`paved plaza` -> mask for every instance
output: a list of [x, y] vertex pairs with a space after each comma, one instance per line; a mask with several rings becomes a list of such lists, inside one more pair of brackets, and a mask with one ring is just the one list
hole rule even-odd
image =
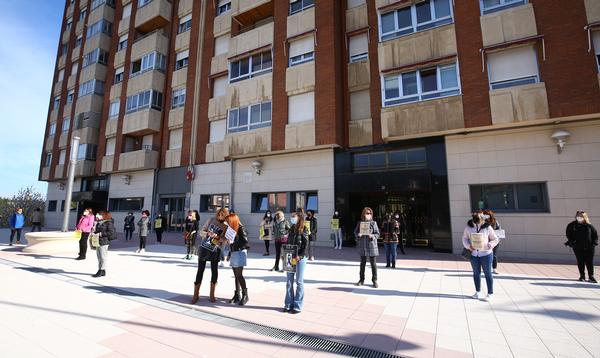
[[[250, 303], [244, 308], [225, 303], [233, 294], [233, 274], [229, 267], [219, 269], [218, 303], [208, 301], [209, 269], [205, 274], [199, 304], [188, 306], [197, 262], [181, 260], [185, 253], [179, 235], [169, 235], [164, 245], [150, 244], [145, 254], [134, 254], [136, 240], [127, 243], [120, 238], [110, 249], [107, 276], [99, 279], [89, 276], [97, 271], [97, 262], [93, 250], [83, 262], [66, 255], [50, 256], [25, 254], [20, 246], [7, 247], [6, 231], [1, 231], [0, 262], [0, 344], [3, 357], [243, 357], [313, 357], [338, 356], [302, 342], [264, 334], [270, 327], [295, 332], [332, 344], [336, 342], [406, 357], [600, 357], [600, 285], [577, 282], [578, 273], [574, 264], [502, 262], [495, 280], [495, 297], [491, 303], [470, 299], [474, 291], [469, 264], [457, 256], [410, 249], [407, 256], [400, 255], [397, 270], [385, 269], [379, 260], [379, 289], [370, 288], [368, 267], [366, 285], [358, 288], [352, 284], [359, 278], [356, 252], [350, 248], [340, 251], [319, 247], [317, 260], [308, 264], [305, 280], [306, 290], [304, 311], [298, 316], [282, 313], [285, 284], [284, 274], [267, 271], [273, 264], [273, 256], [263, 257], [261, 243], [255, 243], [245, 273], [249, 287]], [[262, 325], [260, 330], [244, 329], [229, 318]]]

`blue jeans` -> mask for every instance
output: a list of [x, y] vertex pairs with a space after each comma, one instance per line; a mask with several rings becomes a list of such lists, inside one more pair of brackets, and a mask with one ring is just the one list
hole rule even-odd
[[[301, 311], [303, 306], [304, 292], [304, 276], [307, 263], [307, 258], [304, 258], [298, 262], [296, 269], [296, 273], [292, 273], [288, 272], [287, 275], [286, 293], [285, 300], [285, 308], [290, 310]], [[294, 281], [296, 284], [296, 289], [294, 293]]]
[[397, 255], [397, 248], [398, 244], [399, 243], [396, 242], [392, 243], [384, 243], [384, 246], [386, 254], [386, 267], [391, 265], [395, 267]]
[[493, 280], [492, 271], [493, 253], [487, 254], [489, 255], [479, 257], [475, 256], [471, 256], [471, 263], [473, 271], [473, 276], [475, 287], [477, 292], [481, 292], [481, 270], [483, 270], [485, 276], [488, 294], [493, 294]]

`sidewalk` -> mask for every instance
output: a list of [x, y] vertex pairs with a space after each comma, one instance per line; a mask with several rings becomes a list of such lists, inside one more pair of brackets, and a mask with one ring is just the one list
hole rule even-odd
[[[337, 250], [318, 248], [317, 261], [309, 262], [305, 279], [306, 292], [304, 310], [299, 316], [281, 313], [285, 288], [285, 274], [267, 271], [273, 264], [273, 256], [262, 257], [263, 246], [254, 245], [245, 274], [249, 287], [250, 302], [247, 307], [232, 306], [225, 302], [233, 295], [233, 275], [230, 268], [219, 269], [218, 302], [212, 305], [207, 299], [210, 270], [206, 271], [197, 309], [208, 312], [403, 356], [424, 357], [600, 357], [600, 285], [576, 282], [578, 275], [575, 265], [519, 263], [501, 263], [495, 282], [495, 298], [491, 304], [466, 298], [474, 292], [469, 264], [453, 255], [418, 252], [400, 258], [397, 270], [384, 269], [379, 258], [379, 290], [369, 286], [370, 272], [367, 268], [367, 286], [352, 286], [358, 278], [357, 258], [354, 249]], [[181, 260], [185, 253], [181, 245], [150, 245], [145, 254], [134, 254], [135, 239], [131, 243], [121, 240], [110, 248], [108, 276], [97, 280], [88, 276], [97, 270], [93, 251], [85, 261], [76, 261], [69, 257], [36, 256], [22, 253], [19, 248], [0, 246], [0, 259], [30, 267], [13, 267], [0, 260], [0, 306], [6, 317], [0, 323], [0, 345], [9, 344], [11, 355], [16, 357], [37, 356], [146, 356], [230, 356], [242, 354], [246, 356], [329, 356], [317, 350], [251, 333], [175, 312], [161, 305], [187, 310], [195, 274], [196, 262]], [[139, 295], [151, 298], [146, 300], [132, 300]], [[167, 243], [180, 238], [168, 236]]]

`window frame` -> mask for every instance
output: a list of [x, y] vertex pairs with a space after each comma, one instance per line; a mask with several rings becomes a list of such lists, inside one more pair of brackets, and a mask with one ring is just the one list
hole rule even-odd
[[[165, 72], [166, 56], [157, 51], [152, 51], [152, 52], [145, 54], [141, 57], [131, 62], [129, 78], [132, 78], [141, 75], [146, 72], [156, 70], [156, 71]], [[134, 72], [134, 68], [133, 64], [140, 61], [140, 66], [138, 71]]]
[[[251, 206], [251, 213], [263, 213], [267, 210], [274, 212], [280, 210], [287, 212], [290, 206], [290, 192], [280, 191], [276, 191], [272, 192], [260, 192], [251, 194], [252, 201]], [[269, 202], [269, 196], [274, 195], [274, 202], [277, 203], [278, 201], [277, 195], [285, 195], [285, 199], [286, 203], [285, 207], [276, 206], [271, 206]], [[262, 204], [262, 200], [266, 200], [267, 207], [263, 209]]]
[[189, 64], [189, 50], [186, 50], [182, 51], [180, 53], [188, 51], [188, 55], [187, 56], [175, 61], [175, 67], [174, 71], [181, 70], [179, 69], [187, 68]]
[[480, 6], [480, 11], [482, 16], [507, 9], [524, 5], [528, 3], [528, 0], [499, 0], [500, 4], [490, 7], [486, 9], [484, 5], [484, 0], [479, 0]]
[[56, 212], [58, 207], [58, 201], [56, 200], [48, 200], [48, 204], [47, 209], [48, 212]]
[[172, 89], [172, 94], [171, 109], [175, 109], [177, 108], [184, 107], [185, 106], [186, 98], [186, 87], [182, 88]]
[[[514, 203], [512, 208], [507, 209], [490, 207], [494, 212], [501, 213], [551, 213], [550, 201], [548, 191], [548, 181], [533, 181], [531, 182], [487, 183], [481, 184], [469, 184], [469, 203], [473, 211], [480, 210], [478, 205], [474, 206], [473, 189], [477, 189], [481, 191], [487, 186], [489, 187], [496, 186], [510, 186]], [[539, 185], [541, 190], [541, 198], [543, 201], [543, 209], [522, 209], [519, 207], [518, 188], [519, 185]], [[483, 199], [484, 197], [480, 195], [479, 199]], [[483, 200], [479, 200], [477, 203], [481, 202]]]
[[[453, 0], [447, 0], [449, 5], [450, 15], [438, 18], [434, 18], [435, 12], [434, 0], [424, 0], [426, 1], [385, 12], [378, 11], [378, 28], [379, 42], [383, 42], [416, 33], [447, 25], [454, 23], [454, 17]], [[426, 2], [430, 3], [430, 10], [431, 20], [421, 23], [417, 23], [417, 6], [425, 3]], [[399, 28], [397, 12], [410, 7], [411, 19], [411, 27], [407, 26], [403, 28]], [[390, 13], [394, 13], [394, 31], [383, 33], [382, 24], [382, 17]], [[411, 32], [404, 32], [411, 28]]]
[[[124, 34], [126, 35], [122, 35], [119, 39], [119, 42], [117, 48], [117, 52], [118, 52], [127, 48], [128, 44], [128, 34]], [[123, 41], [123, 37], [125, 38]]]
[[[235, 61], [229, 62], [229, 84], [260, 76], [272, 72], [273, 68], [273, 62], [272, 49], [258, 53], [253, 54], [246, 57], [240, 58]], [[248, 60], [248, 72], [242, 75], [238, 75], [237, 77], [233, 77], [233, 66], [237, 63], [239, 68], [239, 63], [244, 60]], [[261, 55], [261, 69], [257, 71], [253, 71], [254, 63], [254, 59], [257, 55]], [[270, 67], [266, 68], [262, 68], [264, 62], [263, 58], [266, 53], [270, 53]], [[238, 73], [240, 72], [238, 68]]]
[[[160, 111], [162, 110], [164, 97], [162, 93], [158, 91], [152, 89], [137, 93], [126, 98], [126, 108], [125, 115], [148, 109], [150, 110], [152, 109]], [[142, 103], [140, 106], [140, 98], [142, 98]], [[146, 100], [146, 96], [148, 103], [144, 103]], [[131, 103], [135, 101], [135, 106]], [[160, 102], [160, 104], [156, 103]]]
[[[191, 30], [192, 24], [192, 15], [191, 13], [181, 17], [178, 26], [178, 34], [180, 34]], [[187, 18], [185, 17], [189, 17], [189, 19], [188, 19], [182, 23], [181, 20]]]
[[518, 77], [512, 78], [505, 80], [492, 82], [491, 79], [490, 60], [489, 62], [486, 54], [486, 67], [489, 87], [490, 91], [502, 89], [519, 86], [539, 83], [541, 82], [540, 73], [540, 67], [536, 49], [533, 44], [537, 74], [523, 77]]
[[69, 131], [71, 124], [71, 119], [68, 115], [67, 117], [64, 117], [62, 122], [61, 129], [61, 133], [65, 133]]
[[217, 17], [224, 14], [229, 11], [231, 11], [231, 1], [229, 1], [222, 4], [217, 4], [217, 6], [215, 10], [216, 12], [216, 17]]
[[[209, 212], [212, 213], [216, 212], [220, 208], [228, 208], [229, 210], [231, 204], [230, 199], [230, 193], [223, 193], [221, 194], [202, 194], [200, 197], [200, 204], [199, 211], [203, 213]], [[220, 198], [220, 202], [224, 205], [220, 206], [214, 204], [214, 198]]]
[[[300, 13], [311, 8], [315, 7], [315, 1], [313, 0], [297, 0], [289, 3], [289, 16], [299, 13]], [[292, 4], [297, 3], [300, 2], [301, 4], [300, 8], [295, 10], [292, 9]], [[309, 4], [305, 6], [305, 2], [309, 2]]]
[[53, 123], [50, 123], [48, 132], [48, 136], [54, 136], [56, 133], [56, 122], [51, 122]]
[[44, 167], [50, 167], [52, 164], [52, 156], [53, 158], [52, 152], [46, 152], [46, 154], [44, 162]]
[[[256, 129], [268, 127], [272, 126], [272, 101], [265, 101], [256, 103], [246, 106], [233, 108], [229, 109], [227, 115], [226, 130], [226, 134], [237, 133], [249, 131]], [[257, 107], [255, 106], [259, 106], [259, 110], [260, 120], [257, 124], [251, 125], [253, 107]], [[247, 120], [245, 125], [240, 125], [240, 120], [239, 114], [244, 108], [247, 114]], [[267, 120], [263, 120], [263, 107], [269, 105], [270, 118]], [[230, 126], [231, 122], [231, 117], [232, 113], [236, 113], [237, 119], [237, 126]]]
[[[376, 172], [387, 171], [418, 170], [427, 168], [428, 164], [428, 160], [426, 147], [410, 147], [406, 148], [391, 149], [386, 151], [358, 152], [352, 154], [352, 173], [358, 173]], [[376, 155], [384, 155], [384, 164], [379, 166], [375, 165], [370, 165], [371, 156], [375, 156]], [[410, 152], [418, 152], [424, 154], [424, 161], [410, 161], [408, 157]], [[402, 164], [396, 163], [392, 163], [391, 156], [395, 154], [402, 154], [407, 158]], [[355, 158], [359, 158], [360, 157], [367, 158], [368, 164], [364, 166], [357, 166]]]
[[[110, 120], [115, 119], [119, 117], [120, 107], [120, 99], [118, 99], [111, 101], [109, 104], [108, 119]], [[116, 113], [113, 112], [114, 107], [116, 107]]]
[[100, 96], [104, 95], [105, 85], [104, 81], [99, 80], [94, 78], [94, 79], [85, 82], [80, 84], [77, 96], [80, 98], [92, 94], [100, 95]]
[[[118, 198], [109, 198], [109, 204], [108, 202], [109, 211], [114, 212], [120, 212], [139, 211], [143, 210], [144, 206], [144, 197], [120, 197]], [[122, 201], [139, 201], [139, 206], [131, 207], [121, 208]]]

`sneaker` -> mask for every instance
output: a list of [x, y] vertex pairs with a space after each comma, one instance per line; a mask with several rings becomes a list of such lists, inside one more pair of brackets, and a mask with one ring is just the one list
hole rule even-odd
[[497, 269], [493, 269], [493, 274], [499, 274], [499, 273]]
[[589, 280], [590, 283], [597, 283], [597, 281], [594, 277], [590, 277]]
[[264, 253], [263, 256], [268, 256], [271, 254], [268, 253]]
[[291, 311], [291, 309], [287, 307], [284, 307], [282, 311], [282, 312], [287, 313]]
[[295, 309], [294, 309], [289, 312], [292, 314], [297, 314], [301, 313], [301, 310]]
[[493, 294], [487, 294], [482, 300], [486, 302], [491, 302], [493, 297]]
[[21, 243], [20, 240], [17, 240], [16, 243], [18, 245], [22, 244]]
[[578, 281], [583, 282], [585, 282], [585, 278], [586, 277], [582, 276], [578, 279]]
[[375, 281], [373, 281], [373, 288], [378, 288], [379, 286], [377, 282]]
[[146, 250], [145, 249], [141, 249], [140, 253], [141, 252], [142, 253], [146, 253]]
[[225, 267], [224, 263], [222, 260], [219, 264], [219, 267]]
[[140, 253], [141, 251], [142, 250], [138, 249], [134, 252], [136, 253]]
[[478, 291], [479, 292], [477, 292], [472, 296], [470, 296], [474, 299], [478, 299], [479, 300], [483, 298], [483, 297], [482, 293]]

